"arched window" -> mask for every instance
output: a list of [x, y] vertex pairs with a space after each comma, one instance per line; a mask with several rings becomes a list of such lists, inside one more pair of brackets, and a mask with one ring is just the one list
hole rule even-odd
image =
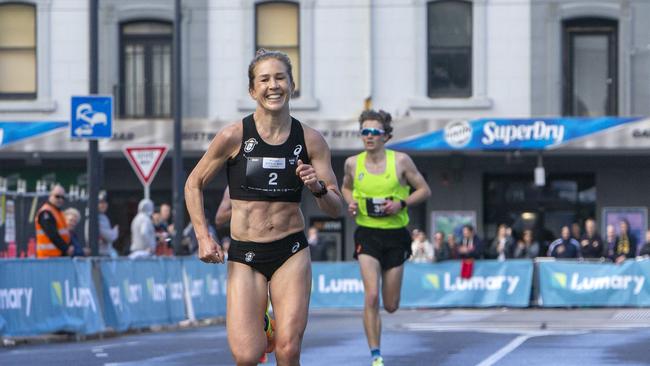
[[4, 3], [0, 5], [0, 99], [36, 99], [37, 85], [36, 58], [36, 7], [30, 4]]
[[433, 98], [467, 98], [472, 96], [472, 3], [467, 1], [446, 0], [429, 2], [427, 7], [428, 53], [428, 97]]
[[120, 32], [121, 50], [121, 65], [119, 93], [120, 99], [120, 115], [124, 117], [138, 118], [149, 117], [170, 117], [172, 110], [172, 95], [171, 90], [172, 76], [172, 44], [173, 28], [171, 23], [155, 21], [137, 21], [137, 22], [122, 23]]
[[296, 90], [293, 96], [295, 97], [299, 95], [300, 85], [300, 59], [299, 14], [299, 4], [290, 2], [273, 1], [275, 2], [265, 2], [256, 4], [255, 22], [256, 26], [255, 41], [256, 46], [255, 50], [262, 48], [284, 52], [289, 56], [292, 64], [292, 69]]

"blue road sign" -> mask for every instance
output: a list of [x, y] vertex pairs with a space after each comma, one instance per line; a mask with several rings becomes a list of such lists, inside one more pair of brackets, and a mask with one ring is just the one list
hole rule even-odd
[[70, 134], [71, 138], [99, 139], [112, 137], [112, 122], [113, 100], [112, 96], [104, 96], [91, 95], [87, 96], [73, 96], [71, 99], [71, 111]]

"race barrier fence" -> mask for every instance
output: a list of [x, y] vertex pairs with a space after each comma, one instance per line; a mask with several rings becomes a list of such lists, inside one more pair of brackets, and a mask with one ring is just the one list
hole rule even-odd
[[[64, 331], [84, 335], [101, 333], [110, 330], [121, 332], [129, 329], [174, 324], [186, 319], [194, 320], [226, 316], [226, 266], [205, 264], [193, 257], [138, 259], [140, 260], [95, 258], [39, 260], [0, 260], [0, 336], [29, 336]], [[650, 260], [630, 260], [621, 265], [582, 262], [517, 260], [497, 261], [475, 261], [471, 278], [461, 278], [461, 261], [451, 261], [433, 264], [405, 264], [401, 308], [472, 307], [527, 307], [533, 305], [548, 307], [587, 306], [650, 306]], [[364, 299], [363, 285], [357, 262], [314, 262], [312, 269], [312, 293], [310, 307], [314, 309], [335, 308], [362, 308]]]

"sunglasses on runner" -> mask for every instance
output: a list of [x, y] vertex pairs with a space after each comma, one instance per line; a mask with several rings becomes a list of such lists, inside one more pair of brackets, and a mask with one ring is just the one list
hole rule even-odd
[[375, 136], [379, 136], [384, 134], [385, 132], [384, 130], [375, 128], [363, 128], [360, 132], [362, 136], [368, 136], [370, 135]]

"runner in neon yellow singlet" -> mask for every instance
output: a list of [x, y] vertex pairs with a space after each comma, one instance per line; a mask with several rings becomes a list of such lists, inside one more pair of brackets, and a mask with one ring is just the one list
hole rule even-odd
[[371, 354], [372, 366], [384, 366], [380, 350], [381, 320], [379, 314], [379, 296], [381, 292], [384, 307], [390, 314], [398, 309], [403, 275], [403, 263], [411, 254], [411, 239], [406, 227], [409, 221], [407, 207], [423, 202], [430, 196], [430, 189], [410, 157], [404, 153], [386, 149], [385, 144], [392, 136], [391, 115], [383, 111], [368, 110], [363, 112], [359, 118], [361, 137], [364, 144], [364, 152], [346, 159], [342, 193], [348, 205], [348, 213], [354, 217], [358, 227], [355, 232], [355, 255], [360, 265], [365, 290], [363, 323]]

